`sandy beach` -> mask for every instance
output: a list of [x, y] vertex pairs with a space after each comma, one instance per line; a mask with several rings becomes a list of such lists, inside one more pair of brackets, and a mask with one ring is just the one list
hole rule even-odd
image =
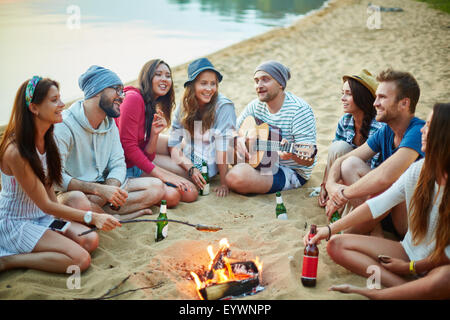
[[[325, 211], [317, 206], [317, 197], [310, 197], [311, 189], [320, 185], [326, 161], [327, 149], [334, 136], [337, 122], [342, 113], [341, 98], [342, 75], [365, 68], [375, 74], [388, 67], [411, 72], [416, 78], [421, 88], [421, 94], [416, 113], [418, 117], [425, 119], [434, 102], [450, 102], [448, 86], [450, 78], [449, 57], [450, 29], [450, 15], [430, 8], [424, 3], [408, 0], [371, 0], [374, 4], [385, 7], [402, 7], [403, 12], [381, 12], [381, 29], [368, 29], [367, 0], [333, 0], [324, 8], [286, 28], [277, 29], [229, 47], [207, 56], [224, 76], [219, 91], [235, 102], [237, 116], [255, 96], [252, 78], [254, 69], [262, 61], [276, 59], [291, 69], [291, 79], [287, 85], [287, 90], [303, 98], [312, 106], [317, 123], [318, 162], [308, 183], [300, 189], [283, 192], [282, 196], [288, 212], [288, 221], [278, 221], [275, 217], [275, 195], [242, 196], [234, 193], [225, 198], [217, 198], [214, 192], [190, 204], [181, 203], [176, 208], [168, 210], [168, 218], [203, 224], [220, 226], [224, 229], [215, 233], [200, 232], [183, 224], [169, 223], [169, 237], [159, 243], [154, 241], [155, 223], [139, 223], [127, 224], [111, 232], [100, 232], [100, 246], [92, 255], [91, 267], [81, 275], [81, 288], [72, 290], [67, 288], [68, 274], [57, 275], [33, 270], [14, 270], [0, 273], [0, 299], [71, 299], [100, 297], [127, 277], [131, 277], [111, 294], [144, 287], [151, 288], [127, 293], [113, 299], [148, 299], [152, 300], [181, 299], [199, 299], [189, 272], [199, 270], [210, 261], [206, 248], [209, 244], [217, 251], [221, 238], [228, 238], [233, 259], [248, 260], [257, 257], [263, 262], [262, 279], [263, 291], [240, 299], [286, 300], [291, 299], [365, 299], [355, 294], [346, 295], [328, 291], [330, 285], [348, 283], [359, 286], [366, 286], [366, 279], [351, 273], [333, 262], [326, 252], [326, 241], [320, 244], [317, 287], [305, 288], [300, 282], [302, 264], [303, 246], [302, 239], [306, 232], [304, 224], [326, 225]], [[188, 63], [172, 68], [177, 102], [181, 98]], [[212, 182], [212, 189], [220, 182], [217, 176]], [[151, 207], [154, 213], [160, 212], [158, 207]], [[157, 218], [156, 214], [142, 218]]]

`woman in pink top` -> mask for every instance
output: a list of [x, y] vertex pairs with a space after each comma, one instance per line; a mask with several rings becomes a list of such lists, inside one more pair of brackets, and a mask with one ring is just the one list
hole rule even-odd
[[168, 155], [167, 144], [168, 137], [159, 134], [170, 125], [171, 114], [174, 106], [174, 92], [171, 71], [169, 65], [160, 59], [155, 59], [147, 62], [142, 68], [139, 75], [137, 87], [128, 86], [123, 89], [126, 95], [124, 100], [120, 107], [121, 116], [116, 120], [127, 165], [127, 178], [149, 176], [158, 178], [167, 184], [164, 198], [167, 202], [168, 207], [176, 206], [180, 201], [189, 202], [195, 201], [198, 196], [198, 191], [192, 182], [152, 163], [157, 153]]

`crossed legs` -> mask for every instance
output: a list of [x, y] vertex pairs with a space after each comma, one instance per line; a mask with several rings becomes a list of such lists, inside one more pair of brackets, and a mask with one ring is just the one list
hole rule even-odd
[[79, 191], [70, 191], [58, 195], [58, 201], [66, 205], [82, 210], [90, 210], [101, 213], [105, 212], [114, 215], [121, 220], [130, 219], [146, 214], [152, 214], [150, 207], [160, 202], [164, 196], [165, 190], [164, 185], [160, 180], [155, 178], [146, 177], [144, 178], [137, 178], [129, 179], [126, 189], [128, 196], [126, 203], [117, 212], [111, 209], [108, 204], [101, 206], [91, 198], [91, 196]]
[[[341, 163], [341, 176], [345, 185], [351, 185], [356, 182], [369, 172], [372, 169], [363, 161], [357, 157], [350, 157]], [[394, 227], [399, 235], [403, 236], [407, 230], [406, 204], [404, 202], [391, 209], [390, 213]], [[349, 233], [364, 234], [370, 234], [382, 237], [383, 233], [380, 221], [384, 218], [380, 218], [360, 225], [357, 225], [345, 231]], [[343, 216], [349, 211], [357, 207], [366, 201], [370, 197], [363, 197], [365, 198], [353, 199], [346, 205], [349, 206], [349, 210], [345, 210]]]
[[386, 288], [376, 290], [372, 289], [356, 287], [348, 284], [332, 286], [331, 290], [347, 293], [355, 293], [363, 295], [371, 299], [450, 299], [450, 265], [444, 265], [433, 269], [425, 276], [416, 280], [408, 281], [383, 267], [383, 265], [378, 262], [377, 255], [382, 254], [407, 261], [410, 261], [401, 244], [397, 241], [360, 235], [354, 235], [346, 234], [332, 237], [327, 246], [328, 253], [334, 261], [349, 270], [364, 277], [368, 277], [367, 268], [372, 265], [379, 267], [381, 284]]
[[244, 194], [263, 194], [269, 192], [272, 186], [273, 182], [273, 175], [269, 173], [267, 174], [263, 174], [248, 164], [244, 163], [239, 163], [232, 168], [227, 174], [225, 179], [228, 187], [232, 190], [237, 193]]

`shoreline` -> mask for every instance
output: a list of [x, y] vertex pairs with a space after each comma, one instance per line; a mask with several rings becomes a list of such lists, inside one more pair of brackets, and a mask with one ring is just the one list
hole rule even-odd
[[[346, 283], [358, 286], [366, 286], [366, 279], [350, 272], [338, 265], [328, 256], [325, 241], [320, 244], [317, 286], [313, 288], [304, 288], [301, 283], [303, 246], [302, 239], [306, 232], [304, 223], [322, 225], [327, 223], [322, 209], [317, 206], [317, 197], [310, 197], [311, 189], [320, 185], [327, 157], [327, 149], [333, 138], [338, 119], [343, 115], [340, 99], [343, 75], [365, 68], [375, 75], [389, 66], [412, 73], [420, 85], [421, 93], [415, 116], [424, 119], [434, 103], [450, 101], [448, 86], [450, 75], [448, 44], [450, 40], [450, 15], [428, 7], [426, 3], [409, 0], [377, 0], [377, 5], [388, 7], [402, 7], [404, 12], [381, 12], [381, 29], [369, 30], [366, 25], [368, 0], [330, 0], [327, 6], [285, 28], [278, 28], [222, 49], [207, 56], [224, 76], [219, 91], [234, 102], [237, 116], [256, 97], [252, 77], [254, 68], [263, 61], [275, 58], [290, 68], [292, 76], [287, 85], [287, 90], [302, 98], [310, 104], [316, 117], [317, 131], [318, 161], [307, 184], [302, 188], [281, 192], [288, 214], [288, 221], [275, 220], [275, 195], [244, 196], [231, 192], [227, 198], [217, 198], [213, 192], [189, 204], [181, 203], [176, 208], [168, 210], [168, 218], [202, 224], [219, 226], [224, 229], [215, 233], [205, 233], [177, 224], [169, 224], [169, 236], [162, 242], [154, 242], [154, 225], [144, 223], [128, 224], [111, 232], [99, 232], [100, 246], [92, 254], [91, 267], [81, 275], [81, 289], [69, 290], [66, 285], [69, 274], [54, 274], [18, 269], [0, 273], [0, 299], [71, 299], [99, 297], [130, 275], [130, 279], [115, 292], [120, 292], [149, 286], [153, 289], [134, 291], [116, 299], [168, 300], [193, 300], [198, 298], [192, 281], [189, 277], [190, 271], [197, 271], [208, 262], [207, 245], [213, 245], [215, 251], [221, 238], [229, 239], [232, 257], [253, 259], [257, 256], [263, 264], [262, 283], [265, 289], [257, 294], [235, 300], [355, 300], [366, 299], [356, 294], [343, 294], [328, 291], [329, 286]], [[172, 68], [177, 104], [181, 98], [188, 62]], [[211, 191], [219, 184], [219, 177], [213, 177]], [[160, 208], [152, 206], [152, 212], [158, 213]]]
[[[240, 45], [245, 42], [264, 35], [273, 31], [278, 30], [287, 29], [296, 24], [300, 21], [322, 10], [331, 2], [335, 2], [337, 0], [326, 0], [320, 8], [312, 10], [309, 12], [301, 16], [289, 25], [285, 27], [274, 27], [273, 29], [246, 39], [237, 42], [216, 51], [203, 56], [209, 57], [222, 51], [230, 49]], [[188, 64], [194, 59], [191, 60], [171, 67], [173, 71], [182, 68], [187, 69]], [[5, 124], [0, 124], [0, 138], [5, 130], [8, 123], [3, 123]], [[83, 98], [79, 97], [70, 101], [66, 103], [66, 108], [68, 107], [76, 101]], [[137, 78], [128, 82], [124, 82], [124, 86], [131, 85], [137, 82]]]

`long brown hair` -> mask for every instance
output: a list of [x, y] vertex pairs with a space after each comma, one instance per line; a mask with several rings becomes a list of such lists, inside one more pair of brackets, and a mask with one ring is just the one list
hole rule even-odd
[[360, 131], [362, 137], [360, 143], [363, 144], [368, 138], [370, 132], [371, 124], [376, 115], [376, 110], [373, 105], [375, 98], [369, 90], [363, 85], [359, 82], [349, 77], [347, 80], [350, 87], [353, 99], [355, 104], [359, 109], [363, 111], [363, 122]]
[[195, 83], [199, 77], [197, 76], [196, 80], [188, 83], [185, 89], [182, 102], [182, 116], [181, 123], [186, 130], [190, 133], [192, 138], [194, 137], [194, 122], [201, 120], [202, 122], [202, 133], [206, 131], [212, 127], [214, 123], [215, 119], [215, 108], [217, 100], [218, 94], [218, 87], [217, 74], [216, 77], [216, 81], [217, 89], [215, 93], [212, 97], [209, 103], [205, 105], [201, 112], [197, 99], [195, 95]]
[[[61, 160], [59, 150], [55, 141], [53, 133], [54, 125], [51, 125], [44, 137], [48, 172], [46, 177], [40, 160], [36, 151], [35, 138], [35, 124], [33, 115], [25, 101], [25, 92], [29, 80], [26, 80], [17, 91], [10, 119], [0, 142], [0, 161], [2, 161], [5, 152], [8, 146], [13, 142], [17, 147], [20, 154], [30, 165], [33, 171], [42, 183], [46, 186], [50, 186], [54, 183], [61, 184], [62, 180], [62, 173]], [[59, 85], [56, 81], [46, 78], [40, 80], [36, 86], [31, 103], [39, 105], [44, 101], [51, 87], [55, 86], [59, 89]]]
[[[149, 61], [142, 67], [138, 77], [139, 89], [145, 104], [145, 125], [146, 137], [150, 138], [151, 126], [153, 120], [153, 116], [156, 111], [157, 104], [163, 112], [166, 122], [167, 120], [168, 127], [170, 127], [172, 111], [175, 105], [175, 95], [173, 85], [172, 73], [169, 65], [161, 59], [154, 59]], [[167, 94], [163, 96], [159, 97], [155, 100], [154, 97], [153, 86], [152, 81], [157, 68], [160, 64], [164, 64], [168, 67], [171, 76], [172, 84]]]
[[422, 241], [426, 235], [429, 222], [429, 215], [434, 201], [433, 197], [435, 188], [435, 182], [446, 178], [446, 181], [441, 202], [438, 209], [439, 215], [435, 238], [436, 246], [430, 257], [432, 261], [436, 261], [444, 255], [446, 246], [450, 244], [450, 190], [449, 185], [450, 181], [449, 177], [450, 169], [450, 103], [436, 103], [433, 108], [433, 113], [429, 128], [426, 144], [426, 154], [424, 162], [410, 205], [411, 218], [410, 225], [413, 240], [416, 245]]

